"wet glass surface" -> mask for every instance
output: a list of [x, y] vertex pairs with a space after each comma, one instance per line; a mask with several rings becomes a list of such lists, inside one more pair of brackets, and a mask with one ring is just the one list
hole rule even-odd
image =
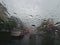
[[0, 45], [60, 45], [60, 1], [58, 0], [0, 0]]

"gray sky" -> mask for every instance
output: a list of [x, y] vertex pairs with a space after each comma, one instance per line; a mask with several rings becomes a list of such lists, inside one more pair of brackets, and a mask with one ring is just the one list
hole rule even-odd
[[[60, 0], [1, 0], [0, 2], [3, 1], [6, 5], [8, 9], [8, 10], [11, 14], [12, 15], [19, 17], [20, 17], [23, 22], [28, 23], [26, 25], [32, 26], [30, 25], [32, 24], [36, 24], [38, 26], [41, 20], [38, 19], [49, 18], [50, 18], [50, 17], [55, 19], [55, 21], [60, 21]], [[18, 14], [16, 16], [14, 13], [14, 12]], [[32, 17], [30, 16], [33, 15]], [[27, 22], [27, 20], [28, 20], [28, 21]]]

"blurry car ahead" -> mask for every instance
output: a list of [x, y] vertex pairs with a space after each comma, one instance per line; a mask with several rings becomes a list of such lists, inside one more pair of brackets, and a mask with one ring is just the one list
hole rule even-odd
[[16, 38], [14, 39], [19, 38], [23, 38], [24, 36], [24, 30], [13, 30], [12, 32], [11, 30], [11, 35], [13, 39]]
[[29, 34], [30, 32], [29, 28], [28, 30], [27, 28], [24, 32], [24, 34]]

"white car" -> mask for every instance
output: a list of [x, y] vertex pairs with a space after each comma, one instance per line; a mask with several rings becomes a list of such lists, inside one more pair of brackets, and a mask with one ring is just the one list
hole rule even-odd
[[11, 31], [11, 36], [14, 37], [24, 37], [24, 30], [15, 30]]
[[11, 31], [11, 36], [20, 36], [21, 35], [21, 31]]

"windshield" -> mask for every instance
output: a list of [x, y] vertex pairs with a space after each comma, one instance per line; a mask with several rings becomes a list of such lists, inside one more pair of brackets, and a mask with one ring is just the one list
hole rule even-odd
[[60, 0], [0, 0], [0, 41], [1, 41], [0, 45], [60, 45]]

